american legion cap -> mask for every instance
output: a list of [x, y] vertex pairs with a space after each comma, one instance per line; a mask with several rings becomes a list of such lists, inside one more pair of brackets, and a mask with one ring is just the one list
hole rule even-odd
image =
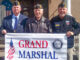
[[63, 7], [67, 8], [67, 6], [65, 2], [61, 2], [58, 6], [58, 8], [60, 7], [64, 8]]
[[18, 1], [14, 1], [13, 3], [13, 7], [14, 6], [20, 5], [20, 2]]
[[34, 9], [43, 9], [43, 6], [40, 4], [36, 4], [35, 6], [34, 4]]

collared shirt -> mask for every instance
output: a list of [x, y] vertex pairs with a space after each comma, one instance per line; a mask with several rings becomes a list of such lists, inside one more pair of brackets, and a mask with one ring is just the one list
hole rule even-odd
[[19, 19], [20, 14], [18, 14], [18, 16], [13, 15], [12, 18], [12, 26], [14, 30], [15, 20], [15, 18], [16, 16], [18, 21]]

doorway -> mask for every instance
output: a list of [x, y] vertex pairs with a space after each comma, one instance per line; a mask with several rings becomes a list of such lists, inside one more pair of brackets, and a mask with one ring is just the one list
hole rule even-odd
[[33, 9], [35, 8], [33, 8], [35, 4], [37, 4], [38, 3], [43, 5], [44, 9], [44, 16], [47, 17], [48, 17], [48, 0], [17, 0], [20, 1], [22, 8], [22, 9], [21, 13], [30, 17], [33, 17], [34, 16]]

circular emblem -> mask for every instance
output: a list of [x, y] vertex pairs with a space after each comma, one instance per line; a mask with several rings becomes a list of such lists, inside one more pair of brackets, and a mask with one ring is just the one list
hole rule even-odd
[[53, 48], [57, 49], [61, 49], [63, 44], [63, 42], [59, 39], [55, 39], [55, 41], [51, 44], [53, 44]]

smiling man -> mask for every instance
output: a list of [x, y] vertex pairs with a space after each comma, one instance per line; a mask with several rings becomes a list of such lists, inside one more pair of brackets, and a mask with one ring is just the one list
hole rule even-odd
[[73, 60], [73, 53], [74, 39], [74, 35], [80, 34], [79, 33], [79, 25], [76, 21], [75, 18], [69, 15], [67, 15], [67, 8], [65, 3], [63, 1], [60, 5], [59, 3], [58, 10], [58, 15], [56, 17], [52, 18], [51, 22], [53, 33], [65, 33], [67, 37], [67, 42], [68, 46], [67, 44], [68, 50], [68, 57], [69, 55], [68, 60]]
[[51, 28], [49, 20], [43, 16], [43, 14], [44, 10], [42, 5], [40, 4], [36, 4], [34, 7], [34, 17], [29, 19], [26, 23], [26, 32], [29, 33], [50, 33], [52, 31]]
[[19, 2], [20, 1], [14, 1], [12, 8], [12, 12], [13, 14], [4, 18], [2, 24], [1, 29], [1, 33], [5, 35], [7, 33], [20, 33], [24, 32], [25, 28], [24, 29], [25, 23], [25, 21], [29, 18], [25, 16], [20, 13], [21, 11], [21, 6]]

